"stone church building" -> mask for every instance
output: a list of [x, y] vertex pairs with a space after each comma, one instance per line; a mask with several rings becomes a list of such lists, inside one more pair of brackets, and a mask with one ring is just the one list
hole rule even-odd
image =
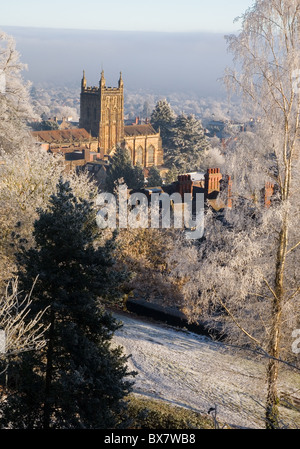
[[84, 71], [81, 84], [80, 107], [80, 115], [79, 128], [83, 128], [94, 138], [98, 138], [98, 149], [101, 160], [113, 155], [115, 147], [119, 144], [127, 148], [131, 156], [134, 165], [139, 164], [146, 169], [154, 165], [159, 167], [163, 165], [163, 157], [162, 140], [159, 132], [156, 132], [150, 123], [125, 125], [124, 120], [124, 85], [121, 73], [118, 83], [118, 87], [107, 87], [103, 72], [102, 70], [99, 87], [88, 87]]
[[149, 168], [154, 165], [158, 167], [163, 174], [166, 170], [163, 163], [163, 152], [160, 132], [156, 132], [150, 123], [141, 124], [137, 123], [126, 125], [124, 121], [124, 86], [121, 74], [117, 87], [107, 87], [103, 70], [98, 87], [88, 87], [84, 72], [81, 83], [79, 127], [67, 129], [59, 129], [44, 131], [33, 131], [32, 134], [42, 148], [51, 153], [64, 155], [67, 170], [72, 170], [80, 166], [84, 167], [88, 164], [107, 165], [117, 145], [127, 148], [131, 156], [133, 165], [139, 164], [143, 167], [146, 177]]

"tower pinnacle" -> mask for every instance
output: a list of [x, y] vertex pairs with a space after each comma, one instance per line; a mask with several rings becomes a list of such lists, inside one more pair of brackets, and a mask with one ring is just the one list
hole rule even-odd
[[85, 89], [87, 84], [86, 81], [85, 75], [85, 71], [83, 69], [83, 76], [81, 86], [82, 84], [82, 89]]
[[102, 68], [101, 74], [100, 85], [101, 87], [105, 87], [106, 82], [104, 76], [104, 71]]
[[124, 86], [123, 80], [122, 77], [122, 72], [120, 72], [120, 76], [118, 85], [119, 87], [119, 88]]

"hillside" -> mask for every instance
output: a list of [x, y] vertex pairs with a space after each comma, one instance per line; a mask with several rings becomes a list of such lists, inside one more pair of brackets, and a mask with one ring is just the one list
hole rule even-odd
[[[129, 363], [131, 368], [139, 372], [135, 379], [134, 393], [160, 399], [204, 413], [217, 404], [217, 418], [219, 422], [225, 423], [230, 426], [248, 428], [263, 428], [264, 406], [266, 387], [264, 380], [265, 365], [263, 360], [254, 360], [251, 354], [195, 334], [121, 314], [115, 315], [124, 325], [115, 335], [114, 339], [115, 343], [123, 346], [126, 353], [132, 355]], [[279, 390], [282, 397], [288, 395], [300, 398], [300, 375], [291, 371], [283, 370], [280, 375]], [[300, 413], [281, 405], [280, 409], [283, 427], [300, 428]]]

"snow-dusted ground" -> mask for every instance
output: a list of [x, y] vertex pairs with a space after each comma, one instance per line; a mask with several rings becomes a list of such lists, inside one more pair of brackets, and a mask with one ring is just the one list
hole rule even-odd
[[[213, 342], [208, 338], [162, 325], [152, 323], [122, 314], [115, 314], [116, 318], [123, 322], [123, 327], [115, 333], [114, 339], [117, 344], [124, 346], [124, 352], [131, 355], [129, 362], [129, 367], [139, 373], [135, 378], [134, 392], [159, 399], [205, 413], [217, 404], [217, 418], [219, 422], [234, 426], [249, 428], [263, 428], [264, 405], [266, 392], [265, 377], [265, 362], [254, 360], [250, 355], [218, 342]], [[300, 397], [300, 375], [290, 371], [280, 373], [279, 391]], [[291, 428], [300, 427], [300, 413], [294, 412], [285, 407], [280, 407], [282, 422]]]

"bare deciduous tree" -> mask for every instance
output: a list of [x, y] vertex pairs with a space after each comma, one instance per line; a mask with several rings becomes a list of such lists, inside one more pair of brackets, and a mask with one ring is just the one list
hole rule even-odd
[[2, 361], [2, 374], [6, 372], [10, 362], [11, 358], [20, 355], [21, 353], [34, 350], [37, 351], [41, 350], [46, 344], [45, 334], [47, 327], [42, 324], [41, 319], [46, 309], [37, 313], [32, 319], [28, 320], [27, 316], [31, 311], [31, 292], [25, 294], [19, 291], [18, 284], [18, 279], [14, 278], [8, 283], [4, 294], [0, 299], [0, 328], [4, 337], [2, 352], [0, 352], [0, 361]]
[[13, 151], [20, 145], [32, 140], [26, 127], [26, 121], [32, 119], [36, 118], [30, 102], [30, 96], [29, 92], [30, 84], [23, 81], [22, 72], [26, 69], [26, 65], [20, 62], [20, 56], [17, 50], [14, 38], [1, 31], [0, 32], [0, 118], [0, 149], [10, 152]]
[[281, 353], [280, 346], [283, 327], [283, 309], [290, 309], [290, 304], [298, 299], [300, 291], [299, 271], [292, 268], [299, 257], [299, 252], [295, 255], [300, 243], [299, 233], [295, 227], [299, 217], [299, 204], [297, 192], [300, 151], [299, 145], [300, 91], [295, 76], [299, 78], [300, 56], [300, 0], [259, 0], [243, 15], [243, 30], [237, 38], [232, 36], [228, 38], [229, 46], [235, 57], [242, 64], [241, 75], [228, 72], [228, 81], [239, 87], [256, 117], [260, 117], [262, 130], [265, 137], [263, 157], [263, 161], [269, 160], [269, 164], [265, 163], [262, 168], [265, 180], [273, 182], [278, 189], [276, 213], [278, 218], [273, 234], [274, 256], [270, 260], [271, 269], [262, 280], [269, 291], [270, 319], [268, 350], [271, 357], [268, 366], [267, 376], [268, 386], [266, 413], [267, 427], [276, 427], [278, 412], [278, 395], [277, 391], [278, 359]]
[[51, 195], [55, 190], [57, 182], [62, 175], [69, 180], [75, 193], [87, 199], [93, 199], [97, 192], [96, 185], [90, 179], [87, 173], [83, 172], [78, 175], [74, 172], [66, 173], [63, 160], [48, 153], [33, 145], [19, 145], [17, 152], [0, 154], [3, 163], [0, 168], [0, 283], [12, 278], [14, 266], [14, 255], [18, 248], [13, 245], [21, 239], [31, 245], [33, 224], [37, 216], [37, 207], [45, 207], [48, 203]]
[[[299, 136], [300, 102], [299, 76], [300, 58], [300, 0], [258, 0], [242, 17], [242, 30], [239, 35], [228, 36], [229, 49], [234, 55], [238, 68], [227, 72], [225, 78], [228, 85], [243, 95], [245, 107], [250, 117], [255, 118], [255, 127], [248, 133], [241, 134], [228, 151], [226, 163], [228, 172], [233, 176], [233, 210], [226, 210], [220, 221], [215, 219], [215, 214], [207, 213], [205, 239], [199, 247], [191, 247], [185, 254], [185, 264], [177, 267], [178, 276], [184, 279], [185, 310], [192, 320], [207, 314], [226, 325], [225, 332], [233, 339], [244, 337], [244, 343], [250, 342], [268, 354], [266, 411], [265, 418], [267, 428], [279, 427], [279, 396], [277, 387], [280, 364], [280, 359], [284, 356], [292, 358], [291, 337], [293, 329], [299, 327], [300, 287], [299, 253], [300, 249], [299, 220], [300, 213], [299, 194], [300, 143]], [[265, 182], [272, 193], [271, 198], [263, 198], [269, 192], [265, 188]]]
[[14, 278], [8, 285], [5, 294], [1, 299], [0, 327], [5, 331], [5, 353], [11, 355], [22, 352], [35, 349], [40, 349], [45, 345], [45, 341], [43, 337], [45, 330], [39, 322], [44, 311], [39, 313], [31, 320], [25, 323], [24, 318], [26, 317], [31, 306], [31, 292], [23, 297], [22, 292], [18, 291], [18, 279]]

